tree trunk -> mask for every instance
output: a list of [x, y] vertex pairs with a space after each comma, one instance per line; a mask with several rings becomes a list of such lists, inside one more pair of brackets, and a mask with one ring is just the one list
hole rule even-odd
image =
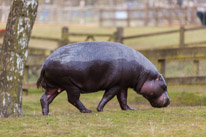
[[8, 19], [1, 52], [0, 53], [0, 117], [17, 116], [22, 116], [22, 86], [23, 72], [25, 64], [28, 54], [28, 45], [31, 33], [32, 28], [37, 14], [38, 0], [13, 0]]

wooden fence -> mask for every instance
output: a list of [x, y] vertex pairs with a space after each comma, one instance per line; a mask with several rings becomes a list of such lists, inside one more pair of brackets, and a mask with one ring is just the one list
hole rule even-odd
[[69, 32], [69, 28], [67, 27], [63, 27], [62, 30], [62, 34], [61, 39], [62, 37], [61, 44], [61, 45], [65, 45], [69, 43], [75, 43], [80, 41], [72, 41], [71, 42], [70, 37], [80, 37], [84, 36], [86, 38], [82, 41], [88, 41], [90, 40], [95, 41], [97, 37], [106, 37], [108, 38], [107, 41], [122, 42], [120, 41], [123, 36], [123, 29], [122, 27], [118, 27], [114, 33], [110, 34], [93, 33], [77, 33]]
[[172, 24], [179, 25], [198, 24], [196, 13], [197, 9], [195, 6], [191, 7], [178, 7], [180, 6], [174, 7], [165, 7], [167, 8], [160, 7], [156, 7], [150, 8], [147, 4], [144, 8], [126, 9], [120, 9], [116, 8], [110, 9], [100, 9], [99, 12], [99, 22], [100, 26], [105, 26], [108, 21], [110, 22], [110, 26], [117, 26], [118, 22], [124, 22], [128, 27], [132, 25], [132, 24], [136, 24], [136, 25], [141, 23], [145, 26], [151, 25], [155, 26], [168, 25], [174, 25]]
[[178, 29], [177, 29], [169, 31], [158, 32], [146, 34], [137, 35], [129, 36], [124, 36], [120, 38], [120, 42], [123, 43], [127, 40], [134, 39], [152, 37], [170, 34], [179, 33], [179, 43], [177, 48], [167, 49], [159, 49], [145, 50], [139, 51], [142, 53], [157, 66], [158, 66], [158, 70], [164, 75], [166, 74], [166, 67], [167, 61], [176, 60], [181, 60], [190, 59], [192, 64], [194, 68], [194, 72], [193, 73], [197, 76], [181, 77], [174, 77], [170, 78], [166, 77], [166, 80], [168, 84], [206, 84], [206, 76], [199, 76], [200, 64], [200, 59], [206, 59], [206, 48], [204, 47], [192, 47], [188, 48], [188, 46], [192, 46], [197, 45], [206, 44], [206, 39], [205, 41], [201, 41], [190, 43], [186, 43], [185, 40], [185, 33], [188, 32], [193, 32], [193, 31], [206, 29], [206, 27], [200, 27], [186, 28], [182, 26]]
[[[120, 41], [123, 36], [123, 28], [121, 27], [117, 27], [116, 31], [110, 34], [106, 33], [108, 34], [100, 33], [78, 33], [70, 32], [68, 27], [63, 27], [62, 30], [61, 34], [61, 38], [41, 37], [43, 36], [31, 36], [31, 39], [39, 40], [43, 40], [47, 41], [56, 42], [58, 46], [58, 47], [62, 47], [61, 46], [73, 43], [80, 42], [78, 41], [72, 41], [70, 37], [82, 37], [82, 36], [86, 38], [82, 41], [88, 41], [90, 40], [95, 41], [97, 37], [105, 37], [109, 38], [106, 40], [109, 41], [120, 42]], [[3, 37], [3, 33], [0, 33], [0, 37]]]
[[173, 61], [182, 60], [188, 59], [186, 60], [191, 60], [192, 65], [194, 69], [193, 69], [195, 76], [183, 77], [166, 77], [166, 80], [168, 84], [206, 84], [206, 76], [201, 76], [199, 75], [200, 69], [200, 59], [203, 60], [203, 59], [206, 60], [206, 47], [192, 47], [188, 48], [181, 48], [163, 49], [144, 50], [139, 51], [143, 54], [158, 67], [159, 72], [164, 75], [166, 74], [166, 62], [168, 61], [175, 60]]
[[36, 80], [32, 82], [31, 80], [30, 82], [30, 80], [32, 76], [36, 78], [34, 79], [38, 78], [40, 73], [41, 67], [48, 55], [48, 53], [49, 53], [53, 52], [48, 50], [49, 49], [44, 50], [46, 49], [29, 48], [29, 54], [24, 70], [23, 86], [23, 90], [28, 94], [28, 89], [34, 89], [38, 88], [36, 86]]
[[[193, 7], [184, 7], [184, 8], [173, 5], [161, 5], [154, 7], [149, 7], [149, 5], [144, 2], [142, 3], [140, 2], [138, 6], [143, 8], [129, 8], [119, 9], [118, 7], [106, 6], [96, 6], [76, 7], [72, 7], [68, 6], [60, 7], [57, 5], [39, 5], [37, 17], [35, 22], [38, 24], [55, 24], [68, 25], [66, 24], [95, 25], [108, 26], [108, 21], [110, 26], [116, 27], [119, 26], [118, 22], [121, 21], [128, 26], [140, 26], [144, 25], [146, 26], [163, 25], [196, 24], [200, 24], [200, 22], [196, 15], [196, 11], [195, 2]], [[9, 12], [10, 6], [0, 6], [0, 22], [6, 22]], [[120, 25], [122, 26], [122, 22]]]
[[191, 43], [185, 43], [185, 32], [193, 31], [197, 30], [201, 30], [206, 29], [206, 27], [200, 26], [201, 27], [186, 28], [183, 26], [182, 26], [178, 29], [167, 31], [159, 32], [144, 34], [139, 35], [125, 36], [121, 35], [124, 37], [119, 38], [121, 43], [124, 43], [125, 40], [129, 40], [134, 39], [142, 38], [159, 36], [169, 34], [179, 33], [179, 48], [181, 48], [191, 45], [206, 44], [206, 40], [204, 41], [195, 42]]

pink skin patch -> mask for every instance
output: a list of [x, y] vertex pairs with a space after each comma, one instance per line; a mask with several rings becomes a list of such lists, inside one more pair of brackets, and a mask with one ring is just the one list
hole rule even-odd
[[58, 87], [57, 92], [61, 92], [61, 88], [59, 88]]

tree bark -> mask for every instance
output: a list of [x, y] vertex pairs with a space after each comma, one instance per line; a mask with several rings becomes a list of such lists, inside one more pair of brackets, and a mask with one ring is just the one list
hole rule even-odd
[[28, 54], [28, 45], [31, 33], [32, 28], [37, 14], [38, 0], [13, 0], [8, 19], [1, 52], [0, 53], [0, 117], [17, 116], [22, 116], [22, 92], [23, 72], [25, 64]]

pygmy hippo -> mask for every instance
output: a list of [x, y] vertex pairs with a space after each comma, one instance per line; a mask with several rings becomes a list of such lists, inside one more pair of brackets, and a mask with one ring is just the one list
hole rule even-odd
[[37, 82], [37, 87], [43, 87], [45, 91], [40, 100], [42, 108], [43, 115], [48, 115], [49, 111], [49, 105], [58, 94], [65, 90], [66, 90], [69, 102], [77, 108], [83, 113], [88, 113], [92, 111], [85, 107], [79, 99], [81, 93], [87, 93], [96, 92], [101, 90], [105, 90], [104, 94], [97, 108], [97, 111], [103, 111], [104, 105], [116, 95], [122, 110], [133, 110], [127, 104], [127, 92], [128, 88], [132, 88], [147, 99], [153, 107], [165, 107], [169, 105], [170, 101], [167, 92], [167, 86], [163, 77], [149, 60], [137, 51], [129, 47], [119, 43], [97, 41], [95, 42], [84, 42], [67, 45], [60, 48], [55, 51], [47, 58], [42, 67], [41, 74]]

